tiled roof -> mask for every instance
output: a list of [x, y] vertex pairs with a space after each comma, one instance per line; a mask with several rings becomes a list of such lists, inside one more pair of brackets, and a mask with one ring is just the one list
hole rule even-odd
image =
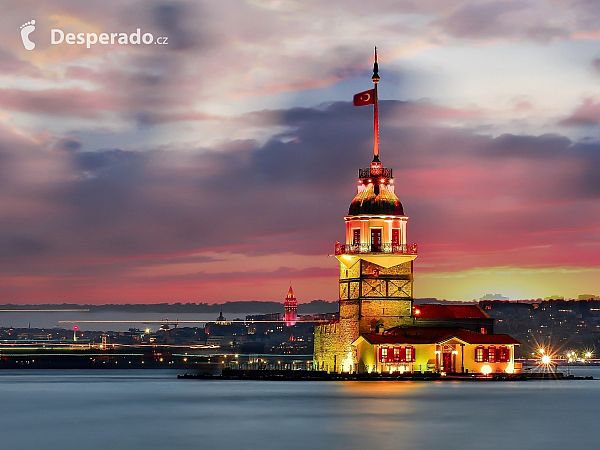
[[477, 305], [452, 305], [430, 304], [423, 304], [421, 305], [415, 305], [413, 308], [414, 317], [425, 319], [489, 319], [490, 317], [484, 310]]
[[385, 332], [384, 334], [370, 333], [366, 333], [361, 335], [371, 343], [376, 344], [390, 344], [394, 343], [415, 344], [426, 344], [435, 343], [449, 338], [453, 336], [454, 330], [450, 328], [436, 328], [414, 327], [408, 328], [395, 328]]
[[521, 343], [509, 335], [505, 334], [482, 334], [467, 330], [461, 329], [456, 332], [455, 336], [460, 339], [468, 343], [473, 344], [513, 344], [518, 345]]
[[444, 342], [453, 338], [457, 338], [469, 344], [510, 344], [519, 345], [519, 341], [506, 334], [482, 334], [462, 329], [450, 328], [410, 327], [402, 328], [398, 327], [387, 331], [383, 334], [371, 333], [367, 333], [360, 335], [365, 339], [372, 344], [432, 344]]

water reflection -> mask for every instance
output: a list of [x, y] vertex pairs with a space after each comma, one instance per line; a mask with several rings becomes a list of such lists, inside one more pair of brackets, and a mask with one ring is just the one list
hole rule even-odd
[[3, 406], [0, 421], [1, 448], [63, 448], [94, 449], [117, 448], [193, 448], [328, 449], [499, 448], [594, 448], [600, 436], [596, 421], [600, 408], [600, 381], [479, 382], [319, 382], [217, 381], [178, 380], [171, 371], [108, 371], [0, 371], [0, 401]]

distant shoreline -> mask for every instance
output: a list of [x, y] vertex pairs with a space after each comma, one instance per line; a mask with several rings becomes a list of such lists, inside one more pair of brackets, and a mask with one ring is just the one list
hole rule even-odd
[[[246, 313], [250, 311], [254, 313], [264, 313], [283, 312], [283, 302], [261, 301], [240, 301], [236, 302], [227, 302], [220, 304], [194, 303], [181, 303], [125, 304], [105, 304], [101, 305], [65, 303], [59, 304], [6, 304], [0, 305], [0, 312], [45, 312], [73, 310], [80, 311], [85, 310], [90, 313], [111, 311], [116, 312], [155, 313], [214, 313], [219, 314], [220, 312], [233, 314]], [[308, 303], [299, 303], [298, 308], [298, 314], [322, 313], [337, 312], [338, 302], [328, 302], [321, 300], [314, 300]]]

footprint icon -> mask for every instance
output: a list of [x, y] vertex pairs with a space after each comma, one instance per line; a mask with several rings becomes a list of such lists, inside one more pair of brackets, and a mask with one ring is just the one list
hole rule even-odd
[[21, 35], [24, 46], [26, 50], [33, 50], [35, 47], [35, 43], [30, 40], [29, 36], [35, 29], [35, 20], [31, 20], [30, 22], [26, 22], [25, 24], [21, 25]]

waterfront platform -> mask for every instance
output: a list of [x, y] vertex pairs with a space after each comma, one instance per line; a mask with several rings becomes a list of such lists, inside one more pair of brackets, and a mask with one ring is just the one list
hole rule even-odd
[[529, 373], [511, 374], [499, 373], [486, 376], [478, 374], [453, 374], [443, 375], [439, 373], [423, 372], [384, 374], [329, 373], [325, 371], [303, 370], [241, 370], [224, 368], [220, 374], [208, 373], [199, 373], [195, 374], [187, 373], [178, 375], [178, 379], [219, 380], [259, 380], [282, 381], [516, 381], [539, 380], [592, 380], [592, 376], [582, 377], [568, 376], [559, 372], [551, 373]]

